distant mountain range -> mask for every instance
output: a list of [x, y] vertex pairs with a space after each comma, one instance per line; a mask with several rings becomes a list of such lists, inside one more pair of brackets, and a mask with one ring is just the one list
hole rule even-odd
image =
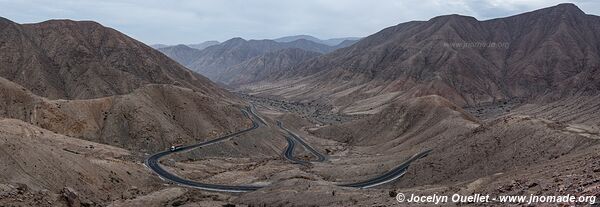
[[[356, 42], [362, 38], [358, 37], [352, 37], [334, 38], [323, 40], [317, 38], [309, 35], [296, 35], [294, 36], [289, 36], [273, 39], [274, 41], [279, 42], [291, 42], [303, 39], [322, 44], [332, 46], [337, 46], [344, 42], [346, 46], [348, 46]], [[204, 49], [210, 46], [216, 45], [221, 43], [218, 41], [206, 41], [201, 43], [195, 44], [184, 44], [189, 47], [200, 50]], [[176, 46], [178, 45], [156, 44], [149, 45], [155, 49], [158, 49], [168, 47]]]
[[[255, 78], [249, 79], [240, 71], [238, 72], [232, 71], [234, 68], [243, 69], [239, 67], [229, 68], [249, 60], [267, 53], [275, 53], [281, 50], [284, 54], [277, 55], [273, 54], [262, 58], [277, 58], [284, 57], [288, 59], [282, 60], [268, 60], [271, 62], [291, 62], [296, 63], [297, 61], [288, 58], [297, 56], [289, 56], [289, 51], [284, 51], [284, 49], [294, 48], [302, 50], [307, 54], [326, 54], [342, 47], [346, 47], [355, 43], [355, 40], [343, 40], [339, 45], [333, 46], [326, 45], [302, 38], [284, 42], [280, 42], [272, 40], [245, 40], [241, 38], [234, 38], [219, 44], [210, 46], [202, 50], [195, 49], [185, 45], [180, 45], [158, 48], [158, 50], [185, 66], [217, 82], [239, 82], [237, 78], [246, 79], [245, 83], [250, 80], [259, 80]], [[258, 71], [257, 65], [254, 65], [254, 70]], [[257, 77], [266, 77], [259, 74]], [[269, 68], [264, 70], [271, 71]], [[294, 52], [300, 53], [298, 50]]]
[[297, 35], [293, 36], [289, 36], [273, 39], [274, 41], [281, 42], [290, 42], [295, 41], [301, 39], [303, 39], [331, 46], [335, 46], [345, 41], [356, 41], [362, 39], [359, 37], [349, 37], [335, 38], [327, 39], [323, 40], [309, 35]]
[[[206, 48], [207, 47], [219, 44], [221, 43], [218, 41], [206, 41], [201, 43], [195, 44], [189, 44], [185, 45], [185, 46], [196, 49], [201, 50]], [[149, 46], [153, 47], [151, 48], [157, 49], [169, 47], [178, 46], [183, 44], [175, 45], [157, 44], [153, 44]]]

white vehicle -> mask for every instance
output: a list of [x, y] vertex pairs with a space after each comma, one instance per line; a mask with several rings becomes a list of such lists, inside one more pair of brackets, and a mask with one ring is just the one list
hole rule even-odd
[[170, 151], [174, 151], [181, 148], [181, 145], [175, 145], [170, 147]]

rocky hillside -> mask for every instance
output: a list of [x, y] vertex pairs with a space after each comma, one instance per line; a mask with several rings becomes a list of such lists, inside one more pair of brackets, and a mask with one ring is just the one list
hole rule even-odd
[[1, 118], [0, 123], [0, 162], [3, 166], [0, 170], [0, 206], [100, 206], [104, 203], [111, 200], [127, 198], [153, 191], [160, 187], [159, 180], [136, 161], [132, 159], [135, 155], [129, 151], [119, 148], [65, 136], [32, 125], [19, 120]]
[[290, 70], [302, 62], [318, 56], [320, 55], [320, 53], [308, 51], [296, 48], [290, 48], [277, 51], [266, 53], [250, 59], [225, 69], [217, 79], [219, 81], [232, 86], [250, 83], [266, 79], [275, 74], [279, 74], [280, 70]]
[[94, 98], [129, 93], [142, 86], [150, 83], [163, 84], [173, 84], [195, 89], [222, 96], [223, 92], [215, 87], [207, 79], [188, 70], [159, 52], [113, 29], [105, 27], [95, 22], [84, 21], [54, 20], [33, 24], [18, 24], [6, 19], [0, 18], [0, 72], [0, 76], [17, 83], [25, 87], [38, 95], [54, 99], [79, 99]]
[[92, 99], [80, 100], [49, 100], [31, 93], [26, 89], [0, 77], [0, 117], [18, 119], [64, 135], [119, 147], [136, 151], [154, 152], [165, 149], [172, 145], [183, 144], [189, 144], [204, 140], [250, 126], [249, 122], [235, 104], [188, 89], [166, 84], [156, 85], [146, 85], [129, 94]]
[[249, 123], [239, 109], [244, 103], [224, 90], [217, 87], [206, 78], [189, 70], [157, 51], [115, 30], [104, 27], [94, 22], [79, 22], [67, 20], [55, 20], [34, 24], [20, 25], [2, 18], [0, 34], [0, 63], [0, 117], [17, 119], [68, 136], [120, 147], [136, 151], [154, 152], [175, 144], [193, 143], [246, 127]]

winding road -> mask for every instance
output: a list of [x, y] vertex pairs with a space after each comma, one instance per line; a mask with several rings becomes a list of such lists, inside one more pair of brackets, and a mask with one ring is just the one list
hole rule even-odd
[[[301, 137], [284, 127], [283, 128], [283, 124], [281, 121], [277, 121], [277, 125], [283, 130], [288, 133], [289, 137], [287, 136], [286, 135], [286, 139], [288, 142], [288, 146], [286, 149], [286, 153], [284, 154], [288, 160], [294, 160], [292, 151], [293, 152], [295, 145], [296, 142], [300, 143], [303, 147], [314, 155], [318, 159], [314, 162], [324, 162], [327, 158], [322, 154], [306, 143]], [[293, 156], [291, 157], [287, 157], [288, 154], [287, 151], [290, 151], [290, 156]], [[290, 139], [292, 139], [292, 142], [290, 142]], [[302, 163], [306, 163], [305, 161]]]
[[[255, 129], [259, 127], [259, 125], [253, 118], [252, 120], [246, 110], [242, 110], [242, 112], [246, 117], [251, 119], [252, 121], [253, 126], [247, 129], [243, 130], [215, 139], [205, 142], [193, 145], [178, 148], [172, 151], [170, 150], [164, 151], [153, 155], [146, 159], [145, 164], [148, 167], [152, 170], [162, 178], [184, 186], [205, 190], [211, 191], [230, 192], [247, 192], [256, 190], [265, 186], [234, 186], [202, 183], [194, 181], [179, 177], [176, 175], [169, 172], [162, 167], [159, 162], [161, 158], [171, 154], [185, 151], [200, 147], [206, 146], [227, 140], [233, 137], [247, 132]], [[252, 110], [247, 110], [250, 111], [252, 114]]]
[[[251, 131], [260, 127], [259, 122], [266, 126], [269, 126], [261, 117], [256, 114], [254, 106], [251, 106], [241, 110], [244, 115], [252, 121], [252, 127], [214, 139], [209, 141], [165, 151], [152, 155], [145, 160], [145, 165], [162, 179], [170, 181], [180, 185], [203, 190], [236, 193], [254, 191], [267, 186], [243, 185], [227, 185], [203, 183], [186, 179], [178, 176], [168, 171], [161, 166], [159, 162], [160, 159], [171, 154], [186, 151], [200, 147], [204, 147], [209, 145], [228, 140], [238, 135]], [[406, 171], [409, 165], [414, 161], [427, 155], [432, 150], [426, 150], [413, 156], [394, 169], [380, 176], [368, 180], [355, 183], [343, 184], [338, 184], [338, 186], [347, 187], [364, 188], [368, 188], [384, 184], [392, 181], [402, 176]], [[280, 121], [277, 121], [277, 125], [289, 134], [286, 137], [288, 144], [284, 152], [284, 157], [294, 163], [303, 164], [308, 162], [294, 158], [293, 153], [296, 142], [300, 143], [306, 149], [318, 158], [315, 162], [323, 162], [327, 158], [305, 142], [297, 135], [284, 127]]]
[[309, 163], [309, 162], [295, 158], [293, 154], [294, 148], [295, 150], [295, 145], [296, 143], [294, 139], [286, 136], [287, 137], [285, 137], [288, 144], [288, 145], [284, 151], [284, 153], [283, 153], [285, 158], [295, 164], [305, 164]]
[[380, 176], [364, 181], [359, 182], [355, 183], [343, 184], [339, 184], [339, 186], [348, 187], [363, 188], [361, 189], [369, 188], [384, 184], [393, 181], [397, 179], [406, 173], [406, 171], [411, 163], [416, 160], [424, 157], [428, 155], [432, 150], [426, 150], [412, 156], [412, 157], [405, 161], [397, 167]]

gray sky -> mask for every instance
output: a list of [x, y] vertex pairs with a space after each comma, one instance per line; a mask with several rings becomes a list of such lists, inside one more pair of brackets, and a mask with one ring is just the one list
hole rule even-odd
[[247, 39], [262, 39], [301, 34], [309, 34], [323, 39], [335, 37], [358, 36], [367, 36], [386, 27], [413, 20], [427, 20], [435, 16], [454, 13], [473, 16], [481, 20], [511, 15], [544, 7], [552, 6], [562, 2], [574, 2], [584, 11], [589, 14], [600, 14], [600, 0], [561, 1], [555, 0], [380, 0], [210, 0], [106, 0], [99, 1], [77, 0], [0, 0], [0, 15], [19, 23], [29, 23], [55, 19], [92, 20], [116, 29], [147, 44], [164, 43], [168, 44], [185, 43], [197, 43], [209, 40], [223, 41], [233, 37], [241, 37]]

